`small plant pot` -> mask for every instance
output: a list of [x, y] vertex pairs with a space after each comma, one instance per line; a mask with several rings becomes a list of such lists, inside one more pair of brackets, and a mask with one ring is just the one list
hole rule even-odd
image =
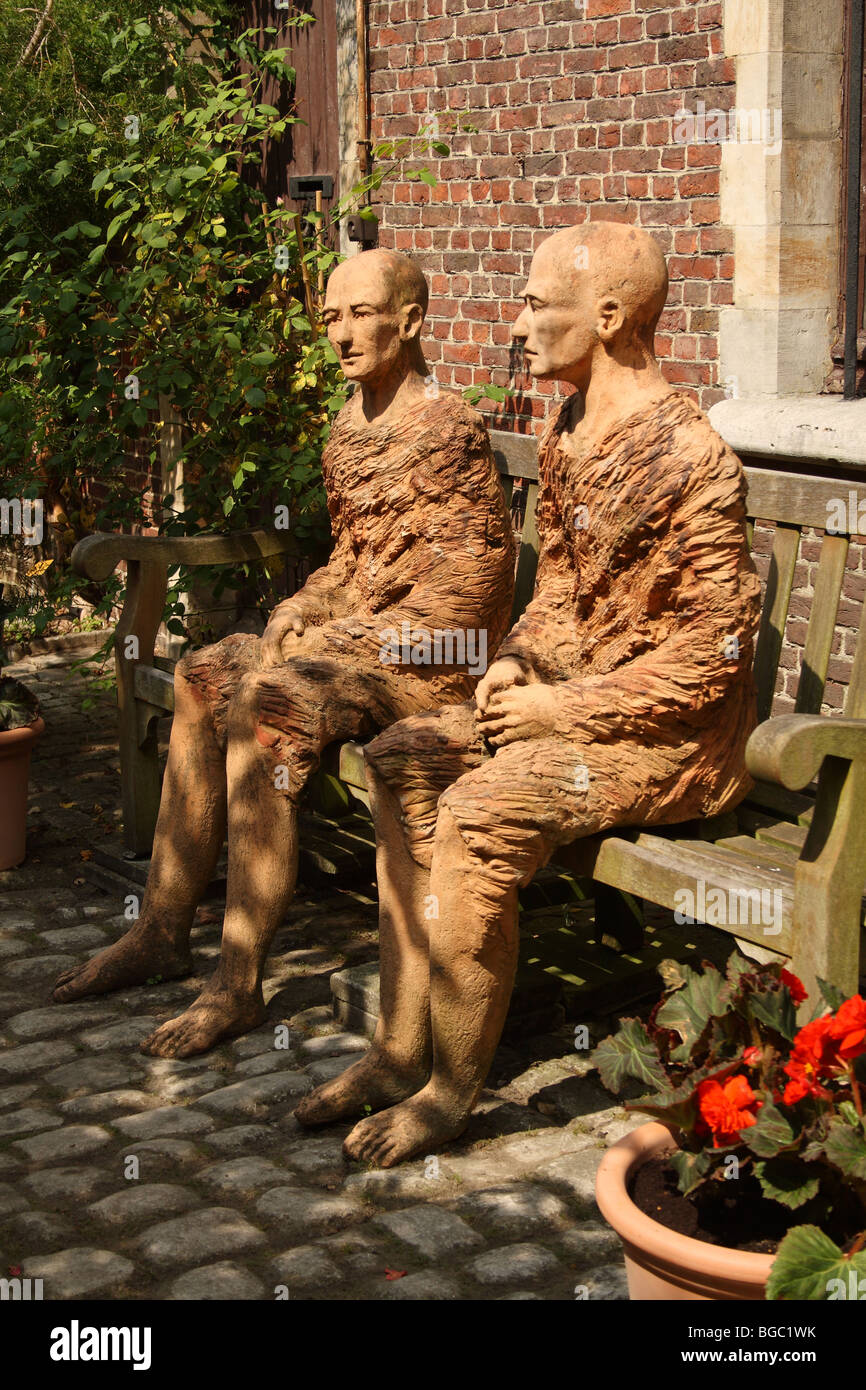
[[623, 1241], [630, 1299], [635, 1301], [658, 1300], [764, 1300], [766, 1283], [775, 1256], [715, 1246], [680, 1234], [651, 1219], [632, 1202], [627, 1187], [631, 1174], [643, 1163], [676, 1150], [676, 1143], [670, 1131], [662, 1123], [648, 1122], [616, 1143], [606, 1154], [597, 1172], [596, 1197], [601, 1213]]
[[21, 863], [25, 857], [27, 800], [31, 751], [46, 727], [41, 716], [34, 724], [0, 733], [0, 871], [12, 868]]

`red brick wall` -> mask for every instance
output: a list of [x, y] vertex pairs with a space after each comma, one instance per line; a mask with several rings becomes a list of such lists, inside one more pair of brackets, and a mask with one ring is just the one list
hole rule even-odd
[[[415, 254], [430, 280], [432, 297], [424, 351], [442, 385], [509, 384], [509, 336], [533, 249], [552, 230], [596, 217], [632, 222], [653, 232], [667, 255], [672, 286], [656, 343], [665, 376], [707, 407], [724, 394], [718, 379], [718, 309], [732, 301], [732, 232], [719, 226], [719, 144], [678, 145], [673, 138], [674, 113], [703, 99], [708, 109], [733, 105], [734, 64], [722, 56], [721, 4], [647, 0], [491, 0], [371, 0], [369, 9], [372, 139], [403, 138], [459, 115], [478, 127], [478, 134], [445, 135], [451, 157], [423, 156], [382, 187], [380, 244]], [[505, 405], [505, 415], [547, 413], [544, 396], [554, 389], [542, 386]], [[435, 189], [405, 178], [407, 170], [427, 166], [441, 181]]]

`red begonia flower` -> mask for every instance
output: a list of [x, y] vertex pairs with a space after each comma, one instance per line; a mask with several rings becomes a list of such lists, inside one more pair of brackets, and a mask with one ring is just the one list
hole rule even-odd
[[832, 1036], [831, 1029], [833, 1021], [832, 1016], [825, 1016], [807, 1024], [795, 1035], [790, 1059], [783, 1069], [789, 1080], [784, 1093], [784, 1103], [791, 1105], [808, 1096], [827, 1099], [830, 1093], [819, 1084], [821, 1079], [835, 1074], [844, 1069], [844, 1061], [840, 1058], [838, 1041]]
[[701, 1083], [697, 1090], [698, 1108], [703, 1121], [713, 1136], [713, 1144], [716, 1148], [737, 1142], [741, 1131], [757, 1123], [754, 1111], [761, 1107], [762, 1103], [754, 1092], [745, 1076], [738, 1075], [728, 1079], [722, 1086], [716, 1080], [707, 1080]]
[[851, 1060], [866, 1051], [866, 1001], [859, 995], [855, 995], [842, 1004], [836, 1014], [832, 1019], [829, 1031], [832, 1038], [838, 1042], [838, 1055], [845, 1060]]
[[802, 1002], [809, 997], [807, 992], [802, 982], [796, 976], [784, 969], [782, 969], [780, 977], [781, 983], [787, 986], [793, 1002], [796, 1007]]

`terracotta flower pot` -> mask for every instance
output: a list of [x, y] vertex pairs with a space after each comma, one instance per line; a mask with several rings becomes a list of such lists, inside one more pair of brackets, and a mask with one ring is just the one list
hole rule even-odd
[[0, 870], [12, 868], [21, 863], [25, 856], [27, 800], [29, 773], [32, 748], [45, 729], [44, 720], [40, 717], [33, 725], [0, 732]]
[[660, 1123], [646, 1123], [616, 1143], [606, 1154], [597, 1172], [596, 1197], [601, 1212], [623, 1241], [630, 1296], [631, 1300], [764, 1300], [765, 1285], [775, 1256], [719, 1247], [672, 1231], [643, 1213], [628, 1196], [627, 1185], [631, 1173], [643, 1163], [677, 1149], [672, 1133]]

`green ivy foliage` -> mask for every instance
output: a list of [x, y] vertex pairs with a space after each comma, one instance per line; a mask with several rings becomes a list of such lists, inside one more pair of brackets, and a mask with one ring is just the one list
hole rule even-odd
[[[315, 547], [329, 534], [320, 476], [320, 456], [334, 415], [346, 398], [334, 352], [311, 314], [301, 267], [313, 285], [337, 258], [335, 252], [296, 227], [287, 210], [266, 207], [254, 184], [264, 140], [280, 136], [292, 121], [261, 99], [268, 75], [287, 85], [293, 80], [289, 49], [268, 49], [276, 30], [266, 30], [262, 49], [254, 31], [237, 33], [231, 4], [211, 5], [207, 28], [183, 12], [173, 15], [136, 0], [57, 0], [41, 51], [20, 64], [36, 20], [7, 0], [0, 0], [0, 430], [0, 486], [5, 496], [44, 497], [58, 563], [41, 575], [42, 589], [27, 603], [38, 630], [80, 583], [62, 562], [76, 540], [94, 530], [118, 531], [143, 523], [171, 535], [272, 524], [277, 506], [288, 507], [295, 536]], [[158, 422], [171, 406], [180, 418], [183, 495], [151, 498], [148, 483], [159, 476]], [[137, 486], [122, 461], [134, 448], [145, 476]]]

